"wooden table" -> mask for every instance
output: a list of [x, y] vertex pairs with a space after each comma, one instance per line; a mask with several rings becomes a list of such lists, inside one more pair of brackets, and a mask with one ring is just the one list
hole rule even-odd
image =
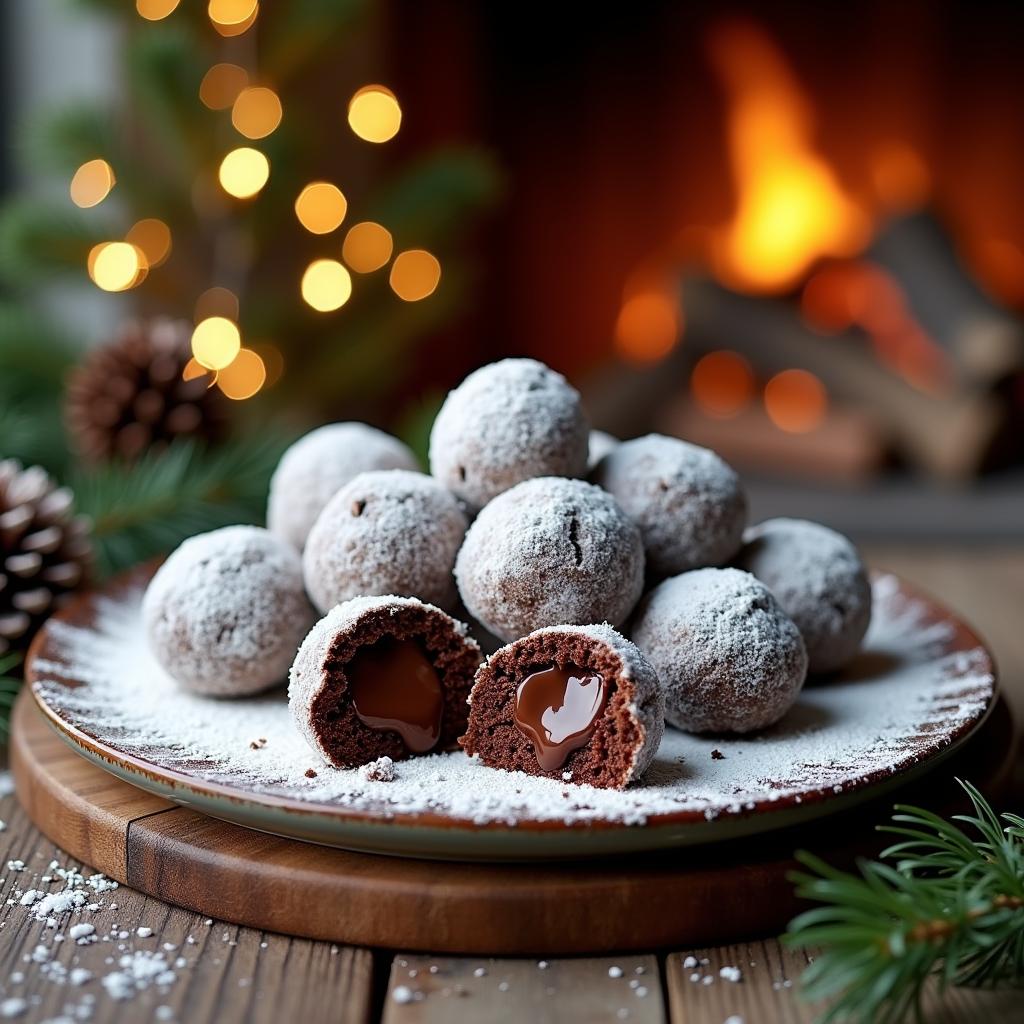
[[[0, 878], [0, 1013], [21, 1011], [15, 1019], [32, 1022], [90, 1020], [97, 1024], [151, 1020], [199, 1022], [382, 1022], [389, 1024], [520, 1021], [557, 1024], [613, 1022], [699, 1024], [797, 1024], [814, 1020], [814, 1009], [797, 999], [797, 980], [807, 957], [784, 950], [774, 938], [716, 948], [545, 962], [414, 956], [392, 951], [343, 948], [208, 921], [124, 888], [101, 895], [115, 905], [89, 916], [99, 934], [123, 933], [123, 938], [80, 946], [69, 936], [54, 944], [55, 931], [32, 919], [23, 906], [5, 904], [13, 888], [24, 889], [32, 874], [45, 873], [52, 859], [64, 867], [80, 867], [33, 829], [12, 795], [0, 797]], [[1003, 686], [1019, 722], [1024, 722], [1024, 550], [892, 551], [876, 547], [869, 552], [872, 564], [892, 568], [962, 612], [991, 642], [1000, 665]], [[955, 991], [940, 1006], [933, 1000], [928, 1020], [944, 1023], [1020, 1020], [1020, 993]], [[117, 968], [116, 958], [144, 949], [165, 959], [176, 977], [163, 986], [148, 985], [127, 1001], [113, 1000], [99, 979]], [[39, 944], [52, 951], [56, 967], [32, 960]], [[89, 971], [93, 978], [75, 986], [68, 972], [76, 967]], [[738, 967], [742, 979], [732, 982], [719, 974], [722, 967]], [[4, 868], [9, 859], [25, 861], [24, 872]]]

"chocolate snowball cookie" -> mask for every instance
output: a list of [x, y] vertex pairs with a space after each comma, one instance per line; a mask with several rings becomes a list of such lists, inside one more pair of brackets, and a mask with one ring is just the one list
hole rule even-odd
[[455, 574], [461, 598], [471, 615], [502, 640], [510, 641], [544, 626], [608, 621], [616, 626], [626, 619], [642, 592], [645, 559], [639, 531], [608, 493], [584, 481], [547, 477], [522, 482], [487, 505], [471, 526], [456, 560]]
[[300, 558], [294, 549], [264, 529], [248, 526], [234, 526], [199, 535], [185, 541], [159, 569], [145, 592], [142, 609], [144, 624], [152, 653], [167, 673], [185, 688], [208, 696], [235, 697], [256, 693], [284, 680], [296, 649], [316, 617], [304, 591]]
[[600, 430], [591, 430], [589, 435], [588, 452], [588, 472], [593, 471], [604, 456], [617, 447], [621, 442], [612, 435]]
[[337, 606], [315, 625], [299, 649], [290, 673], [289, 708], [301, 733], [326, 762], [338, 768], [359, 766], [384, 756], [397, 760], [451, 747], [465, 728], [468, 715], [467, 697], [481, 657], [478, 645], [468, 636], [467, 627], [433, 606], [413, 598], [362, 596]]
[[398, 470], [363, 472], [338, 491], [321, 513], [309, 534], [303, 556], [304, 581], [310, 597], [321, 612], [355, 596], [391, 594], [417, 597], [450, 610], [456, 603], [456, 591], [452, 573], [455, 559], [469, 523], [456, 498], [435, 480], [421, 473]]
[[429, 452], [431, 474], [465, 501], [471, 511], [477, 511], [497, 495], [526, 479], [545, 476], [583, 477], [587, 468], [589, 432], [579, 395], [562, 376], [532, 359], [507, 359], [476, 370], [448, 395], [432, 427]]
[[411, 449], [394, 437], [363, 423], [346, 422], [326, 425], [310, 432], [293, 444], [284, 454], [271, 479], [267, 515], [268, 528], [301, 551], [311, 528], [319, 514], [336, 492], [358, 474], [364, 471], [394, 469], [419, 470], [417, 460]]
[[637, 647], [606, 624], [582, 626], [555, 626], [538, 630], [500, 649], [478, 670], [470, 697], [469, 727], [459, 742], [468, 754], [477, 755], [490, 767], [600, 787], [620, 789], [643, 774], [653, 759], [664, 733], [664, 698], [653, 666]]
[[803, 520], [779, 518], [766, 521], [746, 531], [737, 566], [752, 573], [770, 589], [800, 630], [808, 652], [810, 673], [831, 672], [845, 665], [858, 651], [871, 619], [872, 593], [866, 568], [855, 547], [846, 537], [820, 524]]
[[701, 567], [722, 565], [734, 556], [740, 546], [747, 513], [746, 498], [737, 474], [713, 452], [675, 438], [654, 434], [621, 443], [604, 457], [591, 475], [592, 481], [611, 493], [641, 529], [650, 573], [656, 579]]
[[667, 722], [689, 732], [752, 732], [780, 720], [797, 698], [807, 673], [807, 654], [799, 631], [768, 589], [753, 576], [733, 568], [717, 569], [710, 568], [689, 572], [663, 581], [647, 596], [637, 612], [631, 637], [653, 663], [664, 689]]

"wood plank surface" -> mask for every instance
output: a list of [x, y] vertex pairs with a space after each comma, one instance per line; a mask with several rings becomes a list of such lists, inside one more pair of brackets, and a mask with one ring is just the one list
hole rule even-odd
[[[48, 842], [33, 825], [12, 794], [0, 798], [0, 879], [0, 1016], [10, 1007], [19, 1021], [87, 1020], [97, 1024], [133, 1024], [140, 1021], [216, 1022], [220, 1024], [274, 1024], [292, 1020], [307, 1024], [367, 1024], [373, 1003], [373, 953], [226, 925], [152, 899], [124, 886], [90, 896], [101, 909], [55, 916], [54, 928], [34, 919], [31, 906], [21, 906], [21, 895], [32, 888], [59, 893], [64, 884], [49, 866], [54, 859], [61, 869], [74, 868], [90, 875], [90, 868]], [[135, 982], [127, 998], [114, 998], [110, 975], [123, 972], [121, 957], [130, 957], [144, 967], [162, 957], [164, 970], [172, 972], [162, 985], [152, 978], [141, 987]], [[96, 929], [80, 946], [69, 929], [82, 923]], [[75, 985], [73, 971], [87, 971], [89, 976]], [[25, 863], [21, 871], [7, 867], [9, 861]]]
[[453, 1021], [471, 1021], [475, 1024], [517, 1024], [526, 1020], [535, 1024], [621, 1024], [661, 1024], [666, 1020], [658, 962], [655, 956], [617, 956], [583, 959], [518, 960], [472, 959], [399, 955], [394, 958], [382, 1018], [383, 1024], [448, 1024]]

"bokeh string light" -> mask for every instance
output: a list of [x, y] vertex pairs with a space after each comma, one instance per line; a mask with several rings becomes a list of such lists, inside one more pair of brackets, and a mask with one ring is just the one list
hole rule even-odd
[[70, 183], [69, 190], [72, 201], [80, 208], [90, 208], [102, 202], [109, 194], [116, 182], [115, 174], [111, 166], [106, 160], [97, 158], [86, 162], [78, 167]]
[[223, 394], [230, 399], [240, 401], [250, 398], [260, 391], [266, 381], [267, 375], [263, 361], [259, 354], [251, 349], [241, 348], [230, 364], [218, 372], [215, 384]]
[[241, 348], [241, 339], [239, 329], [235, 323], [223, 316], [213, 316], [200, 321], [195, 327], [192, 335], [191, 344], [193, 355], [200, 364], [208, 369], [218, 371], [228, 367], [238, 354]]
[[402, 116], [401, 109], [395, 94], [382, 85], [367, 85], [357, 91], [350, 101], [348, 111], [348, 121], [353, 132], [362, 139], [374, 143], [383, 143], [393, 138], [399, 130]]
[[[281, 350], [268, 342], [242, 347], [239, 295], [227, 288], [217, 286], [205, 290], [195, 301], [191, 359], [183, 374], [186, 380], [205, 376], [230, 399], [244, 401], [279, 378], [285, 366]], [[347, 304], [353, 292], [350, 270], [364, 275], [383, 268], [393, 259], [394, 241], [387, 227], [373, 221], [361, 221], [347, 231], [340, 250], [345, 263], [329, 258], [313, 259], [302, 275], [300, 290], [303, 300], [317, 312], [332, 312]], [[283, 105], [277, 92], [268, 85], [252, 85], [253, 69], [223, 60], [210, 66], [199, 84], [198, 99], [211, 111], [229, 110], [233, 128], [246, 139], [259, 140], [271, 135], [283, 121]], [[136, 221], [122, 241], [103, 242], [92, 249], [87, 262], [89, 277], [107, 291], [122, 291], [137, 285], [172, 253], [170, 226], [156, 217]], [[346, 112], [352, 132], [364, 141], [379, 144], [394, 138], [401, 126], [402, 112], [396, 94], [381, 84], [369, 84], [353, 93]], [[328, 235], [343, 225], [349, 203], [339, 186], [325, 180], [306, 184], [294, 202], [295, 213], [302, 226], [313, 235]], [[270, 180], [270, 162], [263, 152], [248, 145], [229, 150], [218, 165], [217, 180], [225, 193], [241, 201], [255, 198]], [[420, 248], [399, 252], [390, 269], [389, 285], [396, 296], [407, 303], [425, 299], [439, 287], [442, 266], [434, 255]], [[206, 9], [212, 27], [223, 37], [242, 36], [256, 21], [260, 11], [259, 0], [207, 0]], [[98, 158], [80, 166], [71, 184], [71, 199], [82, 208], [101, 203], [115, 185], [114, 171], [106, 161]], [[135, 0], [138, 15], [152, 22], [167, 17], [179, 6], [180, 0]]]
[[342, 256], [347, 265], [355, 272], [365, 274], [380, 269], [390, 260], [393, 250], [393, 240], [390, 232], [380, 224], [370, 221], [365, 221], [353, 225], [346, 234], [342, 249]]
[[677, 342], [681, 328], [677, 303], [667, 293], [652, 290], [639, 292], [626, 299], [621, 308], [616, 322], [614, 337], [616, 348], [625, 359], [641, 365], [655, 363], [667, 356]]
[[320, 312], [330, 312], [339, 308], [347, 302], [351, 295], [352, 287], [351, 278], [345, 267], [338, 261], [327, 259], [319, 259], [312, 262], [307, 268], [302, 277], [301, 288], [302, 297], [310, 307]]
[[100, 243], [92, 248], [87, 261], [88, 273], [95, 284], [103, 290], [111, 292], [124, 291], [136, 286], [144, 279], [147, 269], [144, 256], [140, 250], [129, 242], [118, 241]]
[[269, 178], [270, 166], [266, 156], [258, 150], [250, 147], [239, 147], [228, 153], [223, 159], [219, 167], [218, 178], [223, 189], [235, 198], [246, 199], [253, 197], [261, 191]]
[[765, 409], [772, 422], [782, 430], [791, 433], [807, 433], [819, 426], [824, 419], [827, 410], [828, 400], [824, 385], [816, 376], [802, 369], [788, 369], [778, 373], [769, 380], [765, 387], [764, 396]]
[[295, 202], [295, 214], [304, 228], [315, 234], [325, 234], [338, 229], [346, 214], [348, 205], [346, 198], [338, 187], [328, 182], [321, 181], [311, 183], [302, 190]]
[[232, 124], [239, 133], [252, 140], [264, 138], [276, 130], [282, 120], [283, 112], [281, 101], [273, 90], [264, 86], [244, 87], [235, 98], [232, 108]]
[[158, 21], [169, 16], [178, 7], [180, 0], [136, 0], [136, 10], [141, 17], [150, 21]]
[[205, 74], [200, 84], [199, 95], [201, 102], [211, 110], [223, 110], [232, 107], [239, 95], [249, 82], [248, 72], [240, 66], [232, 63], [219, 63], [212, 66]]
[[432, 294], [438, 286], [441, 276], [441, 266], [436, 257], [424, 250], [407, 250], [400, 253], [395, 259], [390, 272], [389, 282], [396, 295], [404, 301], [411, 302], [422, 300]]
[[172, 247], [172, 238], [170, 228], [162, 221], [156, 218], [146, 218], [136, 222], [126, 234], [125, 240], [141, 251], [150, 270], [159, 266], [169, 257]]
[[755, 390], [755, 377], [751, 366], [744, 357], [733, 351], [721, 350], [708, 353], [697, 362], [692, 371], [690, 384], [692, 396], [702, 410], [712, 416], [725, 419], [738, 415], [752, 400]]

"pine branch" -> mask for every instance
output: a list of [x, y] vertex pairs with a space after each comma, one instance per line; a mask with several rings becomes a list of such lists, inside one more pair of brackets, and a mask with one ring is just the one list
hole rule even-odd
[[895, 863], [861, 862], [859, 876], [838, 871], [805, 852], [796, 856], [812, 873], [795, 875], [798, 896], [823, 904], [797, 917], [791, 924], [786, 943], [803, 947], [825, 947], [805, 973], [802, 984], [809, 1000], [834, 999], [822, 1021], [900, 1022], [912, 1015], [920, 1021], [922, 992], [927, 981], [936, 976], [941, 989], [948, 985], [980, 986], [1006, 982], [1024, 986], [1024, 819], [1006, 813], [999, 818], [978, 791], [968, 783], [962, 783], [975, 812], [948, 820], [920, 808], [898, 805], [893, 825], [880, 829], [902, 837], [902, 841], [884, 850], [881, 857]]
[[88, 517], [92, 524], [99, 571], [103, 577], [161, 553], [168, 552], [189, 536], [236, 523], [261, 523], [270, 475], [290, 437], [271, 436], [262, 440], [235, 441], [211, 451], [193, 443], [180, 443], [160, 453], [149, 455], [129, 467], [111, 464], [71, 479], [78, 512]]
[[41, 281], [60, 273], [84, 274], [88, 253], [95, 243], [118, 236], [116, 230], [99, 216], [86, 217], [72, 207], [57, 207], [41, 200], [20, 199], [8, 202], [0, 213], [0, 275], [10, 283], [24, 287], [37, 286]]

